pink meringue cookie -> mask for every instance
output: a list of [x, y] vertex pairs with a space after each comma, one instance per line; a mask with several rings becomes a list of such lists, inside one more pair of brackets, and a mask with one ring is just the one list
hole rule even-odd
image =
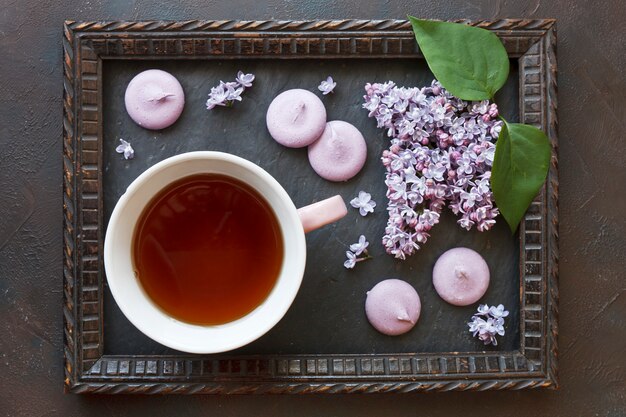
[[408, 283], [404, 281], [396, 279], [388, 279], [380, 282], [367, 292], [367, 297], [365, 305], [366, 314], [369, 321], [375, 329], [384, 334], [392, 336], [399, 335], [407, 332], [413, 328], [417, 322], [419, 318], [421, 310], [421, 304], [419, 296], [415, 289]]
[[461, 247], [448, 250], [441, 255], [436, 262], [433, 269], [433, 284], [437, 292], [443, 300], [451, 304], [459, 306], [466, 306], [476, 302], [486, 293], [490, 280], [490, 275], [489, 268], [487, 264], [480, 254], [470, 249]]
[[318, 139], [324, 130], [326, 122], [326, 109], [321, 100], [314, 94], [309, 91], [301, 89], [292, 89], [283, 92], [274, 98], [267, 111], [266, 118], [267, 127], [270, 134], [277, 142], [288, 147], [295, 148], [306, 147]]
[[309, 162], [317, 174], [330, 181], [346, 181], [355, 176], [363, 167], [365, 163], [367, 154], [367, 146], [364, 137], [356, 127], [351, 124], [344, 121], [331, 121], [326, 124], [324, 132], [318, 140], [308, 147], [308, 152]]
[[151, 130], [160, 130], [170, 126], [177, 121], [183, 110], [185, 101], [184, 92], [181, 85], [175, 77], [169, 73], [161, 70], [151, 69], [137, 74], [130, 82], [125, 93], [125, 103], [128, 114], [138, 125]]

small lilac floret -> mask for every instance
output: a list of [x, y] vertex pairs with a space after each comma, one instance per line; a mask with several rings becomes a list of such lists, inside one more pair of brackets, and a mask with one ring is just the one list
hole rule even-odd
[[325, 95], [332, 93], [337, 84], [333, 79], [331, 76], [328, 76], [326, 80], [322, 81], [318, 87], [319, 90]]
[[116, 147], [116, 152], [119, 153], [123, 154], [123, 156], [126, 160], [135, 158], [134, 157], [134, 150], [129, 142], [125, 141], [124, 139], [120, 138], [120, 142], [121, 144]]
[[350, 201], [351, 207], [358, 208], [361, 216], [365, 216], [369, 213], [373, 213], [376, 206], [376, 202], [371, 199], [371, 195], [364, 191], [359, 191], [358, 196]]

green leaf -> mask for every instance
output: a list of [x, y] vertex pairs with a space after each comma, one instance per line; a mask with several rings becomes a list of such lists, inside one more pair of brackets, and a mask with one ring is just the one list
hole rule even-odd
[[491, 177], [491, 185], [495, 200], [500, 212], [509, 225], [512, 232], [514, 232], [529, 206], [546, 179], [551, 156], [551, 147], [548, 138], [540, 129], [524, 124], [509, 123], [505, 121], [496, 143], [496, 148]]
[[487, 30], [462, 24], [447, 22], [422, 20], [409, 16], [417, 42], [432, 72], [442, 85], [453, 95], [464, 100], [473, 101], [491, 99], [504, 84], [508, 76], [509, 70], [509, 61], [507, 53], [502, 43], [496, 35]]

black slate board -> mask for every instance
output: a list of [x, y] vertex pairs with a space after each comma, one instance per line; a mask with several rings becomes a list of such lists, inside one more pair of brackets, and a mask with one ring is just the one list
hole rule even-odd
[[[268, 171], [283, 185], [298, 207], [339, 193], [347, 202], [361, 190], [368, 191], [378, 204], [375, 214], [362, 218], [354, 208], [339, 222], [307, 235], [308, 257], [306, 273], [299, 293], [289, 312], [278, 325], [263, 337], [232, 354], [283, 354], [444, 352], [494, 350], [509, 351], [519, 349], [519, 237], [511, 235], [503, 219], [490, 232], [465, 231], [456, 225], [454, 216], [448, 209], [426, 245], [406, 262], [400, 262], [385, 254], [380, 241], [386, 224], [384, 170], [379, 157], [389, 143], [384, 133], [361, 107], [364, 83], [392, 80], [403, 86], [424, 86], [434, 78], [422, 60], [401, 59], [395, 60], [227, 60], [143, 61], [105, 60], [103, 64], [103, 184], [104, 218], [106, 224], [116, 202], [127, 186], [144, 170], [165, 158], [188, 151], [215, 150], [232, 153], [253, 161]], [[332, 183], [319, 178], [309, 166], [305, 149], [284, 148], [272, 140], [265, 127], [265, 112], [271, 100], [280, 92], [292, 88], [304, 88], [320, 94], [316, 85], [331, 74], [337, 82], [336, 93], [323, 97], [329, 120], [345, 120], [359, 128], [368, 142], [368, 159], [362, 172], [347, 183]], [[485, 257], [491, 272], [491, 285], [481, 302], [505, 305], [511, 313], [506, 324], [507, 333], [497, 347], [485, 347], [468, 333], [466, 324], [477, 306], [453, 307], [440, 299], [432, 287], [431, 272], [438, 255], [455, 246], [465, 246], [476, 250]], [[148, 131], [136, 125], [126, 114], [123, 98], [125, 89], [134, 75], [149, 68], [163, 69], [176, 76], [185, 90], [186, 106], [178, 123], [162, 131]], [[403, 278], [416, 288], [422, 300], [422, 313], [417, 326], [404, 336], [390, 337], [379, 334], [368, 323], [364, 313], [365, 292], [385, 278]], [[122, 314], [105, 285], [104, 310], [105, 354], [173, 354], [177, 353], [145, 337]], [[204, 104], [211, 86], [233, 79], [239, 69], [256, 74], [255, 86], [244, 93], [243, 101], [230, 108], [218, 108], [208, 112]], [[509, 120], [517, 121], [518, 101], [517, 61], [511, 61], [511, 75], [497, 98], [501, 113]], [[356, 241], [361, 233], [368, 238], [373, 259], [360, 264], [352, 271], [342, 267], [347, 245]], [[120, 138], [130, 141], [136, 152], [135, 160], [127, 161], [114, 151]]]

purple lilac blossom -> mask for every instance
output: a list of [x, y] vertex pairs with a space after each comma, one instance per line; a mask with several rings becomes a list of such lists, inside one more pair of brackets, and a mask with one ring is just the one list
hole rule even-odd
[[229, 107], [233, 105], [235, 101], [242, 101], [241, 95], [245, 89], [251, 87], [255, 77], [253, 74], [245, 74], [241, 71], [238, 71], [235, 82], [223, 82], [222, 80], [218, 86], [212, 87], [206, 105], [207, 109], [211, 110], [217, 106], [225, 106]]
[[384, 128], [390, 138], [390, 147], [383, 152], [382, 159], [386, 172], [388, 222], [383, 239], [383, 244], [387, 252], [399, 259], [404, 259], [414, 253], [427, 241], [430, 231], [438, 222], [444, 206], [448, 206], [459, 218], [456, 223], [470, 231], [474, 226], [480, 231], [487, 231], [494, 225], [498, 210], [494, 205], [490, 182], [491, 169], [495, 152], [495, 141], [501, 129], [502, 122], [498, 120], [498, 107], [487, 100], [476, 102], [467, 102], [452, 96], [435, 79], [429, 87], [417, 88], [398, 87], [393, 82], [366, 84], [363, 106], [376, 121], [379, 128]]
[[509, 312], [505, 310], [504, 306], [501, 304], [497, 306], [479, 305], [477, 312], [471, 319], [468, 325], [473, 337], [477, 337], [486, 345], [490, 344], [497, 345], [496, 335], [505, 336], [504, 321], [504, 317], [508, 316]]

